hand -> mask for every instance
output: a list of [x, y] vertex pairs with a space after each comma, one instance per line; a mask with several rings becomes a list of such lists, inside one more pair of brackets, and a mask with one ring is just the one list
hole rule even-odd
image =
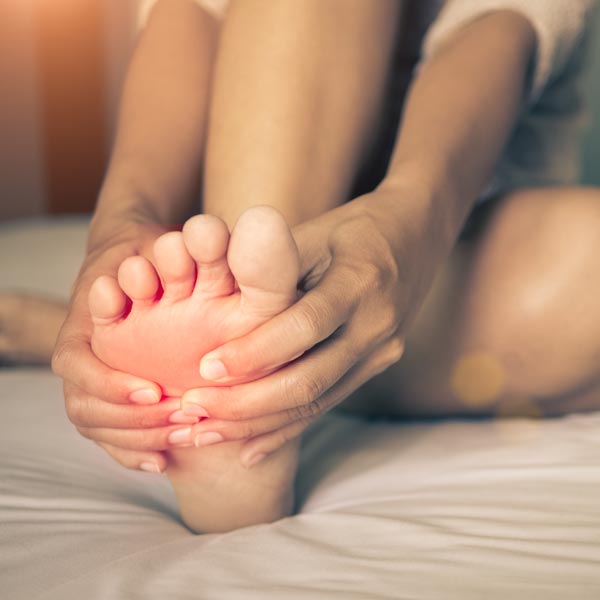
[[134, 376], [113, 370], [96, 358], [91, 349], [92, 324], [88, 309], [88, 292], [94, 280], [104, 274], [115, 276], [122, 259], [135, 254], [148, 254], [155, 239], [168, 229], [152, 224], [118, 222], [104, 225], [109, 234], [102, 237], [102, 241], [94, 243], [82, 267], [74, 288], [69, 313], [59, 334], [52, 362], [53, 370], [64, 379], [64, 393], [67, 414], [82, 435], [95, 441], [122, 465], [130, 468], [163, 471], [168, 462], [161, 450], [169, 446], [166, 440], [169, 433], [178, 427], [170, 425], [168, 417], [179, 404], [178, 399], [160, 403], [161, 391], [157, 385]]
[[[252, 438], [242, 447], [241, 462], [249, 466], [298, 435], [321, 414], [338, 404], [364, 383], [400, 359], [404, 348], [403, 331], [423, 295], [416, 257], [418, 234], [412, 243], [408, 227], [404, 236], [391, 207], [399, 203], [397, 192], [376, 191], [298, 227], [294, 233], [301, 255], [304, 295], [295, 305], [244, 337], [228, 343], [203, 357], [203, 366], [213, 359], [221, 361], [229, 375], [217, 382], [229, 386], [197, 389], [187, 392], [182, 399], [183, 410], [192, 405], [201, 406], [210, 417], [193, 427], [194, 435], [217, 431], [226, 441]], [[406, 214], [401, 222], [414, 223], [418, 219]], [[249, 383], [237, 383], [248, 378], [255, 379]], [[214, 441], [215, 436], [208, 436], [206, 440]]]

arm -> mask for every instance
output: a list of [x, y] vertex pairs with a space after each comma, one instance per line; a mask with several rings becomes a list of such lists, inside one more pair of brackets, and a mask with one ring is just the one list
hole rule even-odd
[[[128, 256], [147, 252], [154, 240], [172, 224], [182, 222], [191, 208], [199, 173], [209, 85], [216, 40], [216, 22], [188, 0], [159, 0], [135, 52], [126, 82], [115, 149], [92, 223], [88, 244], [88, 254], [75, 285], [69, 312], [58, 339], [53, 358], [53, 368], [65, 381], [64, 387], [67, 412], [72, 422], [93, 439], [94, 428], [153, 428], [164, 441], [173, 427], [167, 427], [169, 414], [174, 410], [173, 401], [158, 403], [160, 391], [155, 384], [109, 368], [96, 358], [90, 348], [91, 322], [87, 305], [88, 290], [99, 275], [116, 275], [119, 264]], [[166, 457], [147, 445], [139, 444], [135, 452], [103, 444], [110, 454], [125, 466], [136, 468], [145, 463], [154, 464], [161, 470], [166, 466]], [[152, 402], [156, 404], [149, 406], [137, 406], [129, 402]], [[145, 396], [134, 395], [139, 390], [147, 390]]]
[[224, 389], [190, 391], [183, 401], [202, 405], [212, 418], [196, 426], [198, 431], [217, 430], [230, 440], [257, 436], [246, 444], [241, 458], [248, 463], [257, 455], [271, 452], [302, 431], [317, 415], [338, 403], [358, 387], [401, 357], [404, 334], [429, 288], [434, 273], [454, 243], [470, 207], [489, 178], [516, 121], [527, 89], [527, 74], [535, 48], [535, 35], [527, 20], [513, 12], [490, 13], [455, 34], [424, 67], [412, 85], [389, 174], [376, 191], [294, 229], [312, 287], [297, 304], [247, 336], [223, 346], [205, 358], [222, 360], [234, 383], [238, 376], [266, 372], [302, 354], [306, 355], [261, 380]]
[[192, 209], [200, 175], [201, 154], [203, 150], [211, 73], [217, 38], [217, 24], [189, 0], [159, 0], [151, 13], [148, 24], [142, 32], [130, 64], [123, 92], [116, 140], [107, 174], [100, 194], [92, 230], [92, 242], [104, 228], [105, 221], [134, 217], [145, 222], [172, 224], [183, 222]]
[[[422, 69], [413, 82], [408, 98], [394, 153], [387, 175], [375, 196], [375, 202], [369, 201], [369, 210], [376, 212], [383, 227], [387, 218], [391, 224], [389, 236], [394, 237], [394, 231], [403, 231], [399, 238], [406, 236], [422, 246], [422, 260], [415, 262], [413, 314], [418, 307], [431, 282], [433, 273], [455, 243], [468, 213], [491, 176], [512, 131], [528, 91], [528, 77], [535, 50], [535, 34], [529, 22], [521, 15], [508, 11], [498, 11], [484, 16], [457, 32]], [[409, 193], [418, 190], [414, 197]]]
[[455, 34], [437, 53], [416, 77], [407, 100], [403, 121], [388, 174], [382, 186], [386, 188], [403, 187], [403, 181], [407, 180], [426, 190], [434, 205], [433, 216], [438, 216], [443, 225], [445, 245], [453, 243], [473, 203], [491, 177], [521, 109], [527, 92], [528, 74], [535, 49], [535, 34], [529, 22], [519, 14], [508, 11], [499, 11], [484, 16]]

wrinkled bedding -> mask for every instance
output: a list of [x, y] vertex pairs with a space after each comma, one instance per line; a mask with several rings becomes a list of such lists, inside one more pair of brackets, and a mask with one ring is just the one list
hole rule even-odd
[[[600, 599], [600, 413], [551, 420], [461, 421], [404, 424], [368, 421], [339, 414], [328, 415], [311, 429], [304, 442], [298, 480], [299, 514], [274, 524], [252, 527], [221, 535], [192, 535], [179, 520], [173, 495], [165, 477], [123, 470], [91, 442], [80, 437], [64, 415], [60, 381], [46, 369], [0, 369], [0, 599], [111, 599], [368, 599]], [[66, 296], [81, 259], [85, 236], [84, 220], [0, 225], [0, 288], [31, 289]]]

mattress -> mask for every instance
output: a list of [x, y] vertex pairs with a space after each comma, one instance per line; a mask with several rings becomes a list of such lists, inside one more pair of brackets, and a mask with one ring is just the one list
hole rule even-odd
[[[397, 423], [365, 420], [340, 413], [327, 415], [309, 430], [303, 444], [298, 480], [298, 514], [272, 524], [249, 527], [225, 534], [193, 535], [181, 522], [166, 477], [126, 470], [110, 460], [97, 446], [79, 436], [64, 414], [60, 381], [48, 369], [0, 369], [0, 598], [9, 600], [130, 599], [419, 599], [600, 599], [600, 413], [541, 421], [528, 419]], [[65, 297], [81, 260], [85, 237], [85, 220], [19, 222], [0, 226], [0, 288], [30, 289]]]

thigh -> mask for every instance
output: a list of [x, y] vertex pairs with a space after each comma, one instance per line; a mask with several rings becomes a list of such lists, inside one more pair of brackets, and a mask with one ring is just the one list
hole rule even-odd
[[476, 213], [472, 232], [458, 243], [438, 274], [417, 318], [408, 333], [405, 354], [399, 363], [374, 380], [345, 406], [349, 409], [402, 416], [482, 415], [514, 411], [536, 414], [559, 414], [572, 408], [600, 408], [600, 282], [600, 190], [579, 188], [537, 188], [520, 190], [500, 198]]

